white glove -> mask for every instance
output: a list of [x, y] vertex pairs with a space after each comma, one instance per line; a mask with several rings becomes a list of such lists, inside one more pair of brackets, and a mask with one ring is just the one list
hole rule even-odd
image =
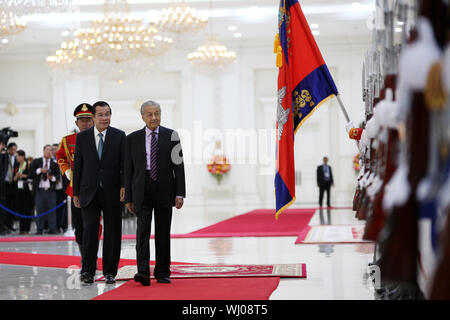
[[346, 130], [348, 134], [352, 128], [355, 128], [355, 126], [352, 121], [348, 122], [346, 125]]
[[70, 181], [72, 178], [72, 173], [71, 169], [67, 169], [65, 172], [65, 174], [68, 180]]

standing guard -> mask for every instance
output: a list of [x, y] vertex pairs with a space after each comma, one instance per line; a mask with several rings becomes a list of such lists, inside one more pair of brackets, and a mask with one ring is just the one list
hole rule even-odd
[[[70, 182], [66, 190], [66, 194], [72, 198], [73, 198], [73, 164], [76, 142], [77, 132], [73, 133], [63, 137], [61, 141], [56, 155], [58, 164], [63, 175], [65, 175]], [[85, 103], [78, 105], [74, 111], [74, 116], [76, 119], [75, 123], [80, 132], [90, 128], [94, 125], [93, 116], [93, 108], [90, 104]], [[72, 223], [75, 230], [75, 238], [80, 250], [80, 254], [83, 255], [82, 251], [83, 223], [80, 208], [76, 208], [72, 201], [71, 205], [72, 219]], [[99, 230], [99, 234], [101, 234], [101, 230]]]

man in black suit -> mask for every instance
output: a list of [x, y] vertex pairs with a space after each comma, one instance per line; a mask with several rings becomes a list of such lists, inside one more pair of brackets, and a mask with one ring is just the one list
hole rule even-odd
[[[1, 133], [0, 134], [0, 203], [5, 206], [6, 194], [6, 183], [5, 179], [1, 179], [6, 176], [8, 165], [8, 157], [6, 149], [6, 144]], [[4, 221], [6, 217], [5, 211], [2, 209], [0, 209], [0, 235], [5, 235], [11, 232], [6, 227]]]
[[[16, 157], [17, 147], [17, 143], [12, 142], [7, 145], [7, 163], [5, 175], [0, 178], [4, 180], [5, 192], [6, 197], [4, 201], [4, 206], [16, 212], [16, 208], [14, 206], [15, 202], [14, 198], [16, 193], [16, 185], [13, 180], [13, 175], [14, 167], [17, 162]], [[6, 228], [9, 232], [15, 232], [14, 223], [14, 216], [10, 213], [5, 211], [1, 214], [5, 214], [4, 221]]]
[[[31, 176], [33, 180], [33, 190], [36, 208], [38, 215], [56, 207], [57, 203], [56, 198], [56, 185], [60, 176], [59, 168], [56, 162], [52, 158], [51, 149], [51, 145], [45, 145], [43, 151], [43, 157], [34, 160], [30, 166]], [[46, 215], [40, 217], [36, 219], [36, 234], [42, 236], [45, 225], [45, 221], [48, 220], [49, 234], [57, 234], [57, 229], [56, 210]]]
[[99, 100], [93, 106], [95, 126], [77, 134], [74, 158], [73, 185], [73, 200], [76, 207], [81, 207], [84, 232], [82, 241], [83, 251], [81, 275], [80, 280], [86, 284], [91, 284], [96, 271], [96, 266], [98, 246], [99, 215], [103, 212], [104, 230], [103, 253], [103, 272], [107, 284], [114, 284], [120, 258], [122, 227], [122, 210], [125, 192], [124, 185], [124, 157], [126, 136], [123, 131], [110, 126], [111, 116], [111, 109], [108, 103]]
[[324, 156], [323, 160], [323, 164], [317, 167], [317, 184], [319, 188], [319, 203], [320, 207], [322, 207], [323, 197], [325, 190], [327, 193], [327, 206], [330, 207], [330, 192], [331, 186], [335, 185], [334, 184], [332, 170], [330, 166], [328, 164], [328, 158]]
[[154, 275], [159, 283], [170, 283], [170, 231], [173, 205], [179, 210], [183, 205], [185, 194], [185, 177], [181, 146], [177, 131], [160, 126], [161, 118], [161, 109], [159, 103], [148, 101], [141, 105], [141, 116], [146, 125], [143, 129], [134, 132], [127, 136], [127, 146], [125, 170], [125, 202], [129, 211], [136, 214], [137, 218], [136, 244], [138, 272], [133, 279], [145, 286], [150, 285], [150, 272], [149, 268], [150, 250], [149, 241], [151, 229], [152, 211], [154, 211], [155, 221], [155, 245], [156, 263], [154, 271]]

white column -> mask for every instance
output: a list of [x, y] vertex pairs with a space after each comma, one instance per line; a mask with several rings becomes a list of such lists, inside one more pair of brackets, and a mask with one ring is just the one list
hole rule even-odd
[[81, 103], [87, 102], [85, 103], [93, 104], [100, 99], [100, 82], [97, 76], [70, 76], [59, 71], [53, 71], [52, 78], [52, 132], [52, 138], [54, 142], [59, 142], [63, 136], [69, 134], [75, 127], [73, 113], [74, 109]]

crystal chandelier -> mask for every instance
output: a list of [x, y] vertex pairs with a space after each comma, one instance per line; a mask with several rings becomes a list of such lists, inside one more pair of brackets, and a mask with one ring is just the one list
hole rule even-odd
[[3, 37], [13, 36], [23, 32], [26, 28], [26, 24], [24, 20], [20, 18], [12, 11], [6, 10], [2, 8], [0, 11], [0, 36]]
[[208, 20], [209, 19], [197, 16], [195, 8], [190, 7], [183, 1], [178, 3], [172, 2], [168, 9], [163, 9], [159, 18], [154, 21], [155, 25], [163, 31], [168, 32], [181, 33], [185, 32], [198, 31], [206, 27]]
[[[123, 0], [106, 0], [103, 9], [105, 14], [104, 18], [92, 21], [90, 27], [76, 30], [72, 39], [63, 42], [55, 55], [47, 57], [47, 62], [51, 67], [69, 70], [81, 73], [88, 70], [97, 74], [103, 73], [106, 77], [122, 80], [127, 77], [132, 69], [132, 73], [145, 70], [144, 65], [149, 65], [147, 59], [164, 54], [171, 46], [173, 40], [158, 34], [158, 30], [154, 26], [146, 27], [141, 20], [129, 17], [129, 8], [127, 2]], [[98, 70], [112, 70], [121, 72], [103, 72]], [[129, 66], [136, 66], [137, 62], [142, 62], [139, 68]]]
[[[209, 66], [214, 67], [221, 67], [227, 64], [231, 63], [235, 60], [236, 56], [235, 52], [231, 51], [228, 51], [226, 47], [220, 44], [212, 34], [212, 22], [210, 22], [209, 27], [209, 36], [207, 40], [204, 45], [199, 46], [196, 51], [188, 54], [187, 59], [193, 64]], [[210, 0], [209, 5], [210, 17], [212, 12], [212, 1]]]
[[16, 15], [21, 16], [38, 13], [41, 14], [41, 13], [60, 12], [67, 10], [72, 4], [72, 0], [0, 0], [0, 7], [8, 7], [13, 10]]
[[235, 52], [226, 50], [228, 49], [224, 46], [219, 44], [214, 37], [210, 37], [204, 45], [198, 47], [196, 51], [188, 54], [188, 59], [191, 63], [203, 65], [216, 66], [222, 66], [230, 63], [234, 61], [236, 57]]

